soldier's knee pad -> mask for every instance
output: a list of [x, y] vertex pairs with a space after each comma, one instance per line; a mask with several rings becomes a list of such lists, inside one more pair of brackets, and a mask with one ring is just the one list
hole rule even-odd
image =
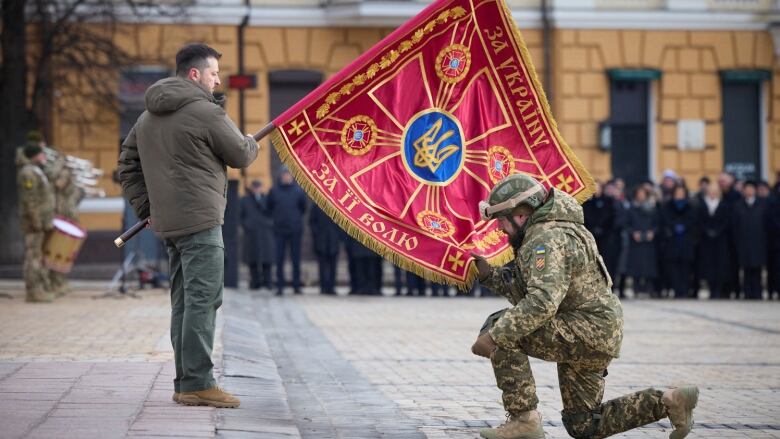
[[601, 414], [596, 412], [590, 412], [568, 413], [562, 410], [562, 422], [568, 434], [575, 439], [591, 439], [597, 430], [601, 419]]

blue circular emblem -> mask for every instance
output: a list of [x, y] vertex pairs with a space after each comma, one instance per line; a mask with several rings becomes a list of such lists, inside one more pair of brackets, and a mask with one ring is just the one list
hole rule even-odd
[[355, 133], [354, 131], [353, 140], [358, 142], [362, 140], [363, 138], [363, 131], [361, 130], [356, 130]]
[[434, 185], [446, 185], [456, 178], [463, 166], [465, 155], [463, 149], [464, 142], [462, 129], [458, 120], [452, 114], [440, 109], [430, 109], [419, 113], [411, 118], [404, 131], [402, 156], [405, 167], [416, 179], [424, 183]]

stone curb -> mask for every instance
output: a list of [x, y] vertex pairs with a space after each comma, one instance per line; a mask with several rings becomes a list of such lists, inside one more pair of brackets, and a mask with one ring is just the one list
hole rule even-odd
[[263, 327], [256, 321], [253, 302], [246, 292], [231, 289], [225, 291], [223, 303], [222, 366], [221, 386], [241, 399], [241, 406], [236, 409], [219, 409], [217, 419], [217, 437], [226, 439], [250, 437], [277, 438], [301, 438], [300, 433], [294, 421], [287, 399], [287, 394], [268, 345]]

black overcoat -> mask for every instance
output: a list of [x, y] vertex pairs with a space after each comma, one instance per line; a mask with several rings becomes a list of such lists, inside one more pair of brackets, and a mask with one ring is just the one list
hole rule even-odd
[[[626, 231], [629, 239], [627, 264], [626, 267], [626, 275], [634, 277], [654, 278], [657, 277], [657, 260], [655, 239], [658, 239], [658, 219], [655, 205], [650, 210], [637, 205], [632, 205], [627, 213], [626, 226]], [[640, 240], [638, 243], [634, 238], [634, 232], [640, 233]], [[649, 239], [652, 231], [653, 239]]]
[[711, 215], [705, 202], [697, 206], [699, 226], [699, 239], [697, 253], [697, 270], [702, 279], [718, 280], [724, 282], [728, 280], [730, 271], [729, 266], [730, 257], [729, 253], [730, 249], [729, 242], [731, 238], [731, 217], [732, 213], [728, 203], [722, 200]]
[[764, 200], [756, 199], [752, 207], [743, 199], [736, 203], [734, 210], [733, 234], [735, 241], [737, 253], [737, 260], [740, 267], [751, 268], [760, 268], [766, 264], [767, 242], [767, 229], [766, 204]]
[[268, 208], [273, 219], [275, 233], [287, 235], [303, 233], [303, 217], [307, 208], [307, 197], [303, 190], [295, 183], [287, 184], [277, 183], [270, 191], [268, 197]]
[[662, 261], [666, 262], [677, 261], [693, 262], [695, 254], [695, 246], [697, 239], [697, 213], [693, 205], [686, 200], [686, 204], [683, 208], [679, 209], [675, 206], [674, 201], [670, 200], [661, 204], [659, 219], [659, 235]]
[[343, 239], [344, 232], [329, 216], [318, 207], [314, 206], [310, 212], [309, 223], [313, 241], [313, 250], [316, 255], [321, 257], [328, 256], [334, 256], [338, 254], [340, 243]]
[[240, 219], [242, 228], [244, 232], [243, 248], [244, 262], [249, 264], [254, 263], [273, 263], [275, 251], [274, 244], [274, 239], [272, 231], [273, 221], [267, 208], [267, 196], [263, 195], [258, 198], [250, 193], [241, 199], [240, 204]]

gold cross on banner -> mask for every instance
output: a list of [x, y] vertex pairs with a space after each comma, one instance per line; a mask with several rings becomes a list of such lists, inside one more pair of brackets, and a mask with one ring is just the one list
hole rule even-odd
[[293, 133], [297, 136], [301, 134], [302, 132], [301, 128], [304, 126], [304, 122], [300, 120], [296, 120], [292, 122], [292, 126], [288, 131], [288, 135], [293, 134]]
[[573, 176], [569, 175], [564, 176], [563, 174], [559, 174], [558, 177], [559, 182], [560, 183], [556, 184], [556, 188], [569, 192], [572, 188], [570, 184], [574, 182]]
[[454, 254], [456, 255], [449, 255], [448, 258], [447, 262], [452, 264], [451, 269], [454, 273], [457, 269], [465, 265], [465, 261], [460, 259], [462, 252], [458, 252]]

